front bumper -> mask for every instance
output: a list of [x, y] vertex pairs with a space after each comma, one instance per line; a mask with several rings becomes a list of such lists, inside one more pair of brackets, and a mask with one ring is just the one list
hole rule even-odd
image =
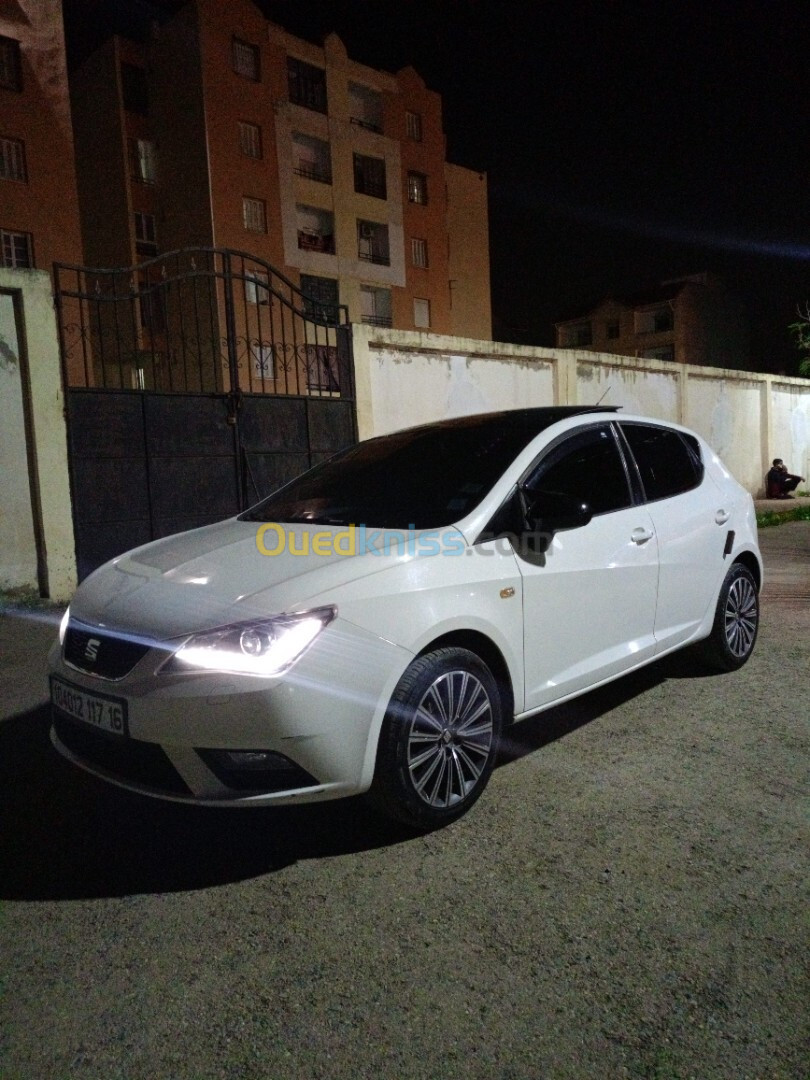
[[[51, 741], [63, 756], [105, 780], [144, 794], [178, 801], [221, 806], [277, 804], [326, 800], [366, 791], [372, 779], [379, 729], [393, 689], [413, 656], [407, 651], [340, 619], [331, 624], [293, 667], [282, 676], [268, 679], [206, 671], [171, 675], [156, 673], [167, 652], [151, 648], [125, 677], [114, 681], [87, 674], [66, 663], [58, 643], [49, 654], [50, 673], [86, 693], [113, 696], [126, 702], [128, 735], [110, 734], [55, 710]], [[271, 755], [269, 762], [259, 756], [261, 752]]]

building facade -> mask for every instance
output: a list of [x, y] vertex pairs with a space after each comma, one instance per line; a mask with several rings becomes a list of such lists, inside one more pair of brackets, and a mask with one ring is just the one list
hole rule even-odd
[[[94, 266], [131, 265], [163, 252], [198, 245], [242, 250], [277, 267], [323, 311], [346, 304], [350, 321], [491, 338], [486, 177], [446, 163], [440, 99], [410, 67], [393, 75], [353, 62], [336, 34], [319, 47], [297, 38], [267, 20], [250, 0], [193, 0], [144, 44], [114, 38], [91, 57], [71, 80], [85, 255]], [[262, 294], [248, 289], [250, 302]]]
[[750, 368], [749, 338], [746, 313], [739, 299], [714, 275], [705, 272], [667, 281], [647, 292], [621, 298], [608, 298], [583, 315], [556, 324], [556, 343], [558, 347], [590, 350], [603, 353], [718, 367], [746, 370]]
[[0, 6], [0, 266], [12, 269], [50, 269], [53, 261], [80, 262], [82, 258], [73, 138], [70, 114], [62, 12], [60, 0], [10, 0]]

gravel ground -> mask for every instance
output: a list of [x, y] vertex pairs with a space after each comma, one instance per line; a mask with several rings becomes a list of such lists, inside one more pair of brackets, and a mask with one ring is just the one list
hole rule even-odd
[[806, 873], [807, 670], [810, 659], [810, 522], [762, 531], [768, 575], [759, 647], [750, 663], [738, 674], [698, 676], [686, 656], [675, 657], [516, 728], [488, 790], [469, 816], [444, 831], [418, 837], [371, 819], [359, 801], [282, 811], [197, 810], [140, 799], [91, 780], [50, 751], [39, 671], [53, 627], [27, 618], [0, 618], [4, 706], [0, 731], [0, 1071], [1, 1080], [151, 1080], [405, 1078], [502, 1080], [629, 1077], [656, 1080], [807, 1080]]

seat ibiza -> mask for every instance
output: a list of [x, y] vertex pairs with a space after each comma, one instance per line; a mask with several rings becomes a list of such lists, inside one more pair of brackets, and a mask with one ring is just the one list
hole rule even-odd
[[572, 698], [688, 645], [719, 671], [745, 664], [756, 644], [762, 571], [752, 499], [702, 439], [682, 427], [601, 408], [529, 408], [446, 420], [362, 442], [310, 470], [238, 517], [149, 543], [110, 561], [80, 584], [50, 656], [53, 744], [64, 756], [98, 776], [144, 794], [199, 804], [241, 806], [324, 800], [366, 792], [379, 808], [415, 826], [431, 829], [468, 811], [488, 782], [505, 726]]

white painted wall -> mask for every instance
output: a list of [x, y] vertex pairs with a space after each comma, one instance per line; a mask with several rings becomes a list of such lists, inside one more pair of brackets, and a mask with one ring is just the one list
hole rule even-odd
[[[55, 600], [68, 600], [76, 586], [76, 568], [68, 469], [66, 429], [57, 332], [50, 278], [46, 272], [0, 269], [0, 294], [4, 316], [0, 325], [0, 349], [5, 355], [7, 368], [0, 391], [0, 427], [3, 437], [0, 465], [2, 472], [1, 509], [0, 584], [38, 588], [36, 551], [33, 524], [37, 511], [40, 515], [46, 594]], [[21, 309], [24, 326], [25, 355], [8, 318], [8, 295], [14, 295]], [[34, 466], [29, 472], [22, 404], [26, 381], [31, 407], [31, 425], [28, 434]], [[11, 526], [5, 524], [11, 511], [20, 518]]]
[[37, 587], [37, 557], [27, 455], [19, 343], [13, 294], [0, 292], [0, 481], [2, 494], [0, 498], [0, 550], [3, 554], [0, 566], [0, 588]]
[[810, 479], [810, 381], [576, 350], [536, 348], [355, 325], [353, 329], [359, 432], [361, 439], [445, 417], [527, 406], [591, 404], [619, 405], [623, 411], [684, 424], [700, 433], [719, 454], [732, 473], [755, 496], [764, 494], [764, 476], [773, 456], [783, 457], [790, 469]]
[[678, 422], [680, 417], [679, 384], [678, 371], [663, 371], [641, 367], [635, 359], [633, 365], [605, 361], [603, 356], [594, 361], [591, 355], [586, 357], [578, 352], [576, 366], [577, 404], [591, 404], [618, 405], [627, 413], [638, 413]]
[[794, 384], [799, 380], [791, 380], [790, 384], [774, 380], [772, 398], [773, 431], [774, 435], [768, 461], [768, 466], [773, 457], [782, 457], [790, 472], [803, 476], [810, 481], [810, 394], [802, 392], [801, 388]]

